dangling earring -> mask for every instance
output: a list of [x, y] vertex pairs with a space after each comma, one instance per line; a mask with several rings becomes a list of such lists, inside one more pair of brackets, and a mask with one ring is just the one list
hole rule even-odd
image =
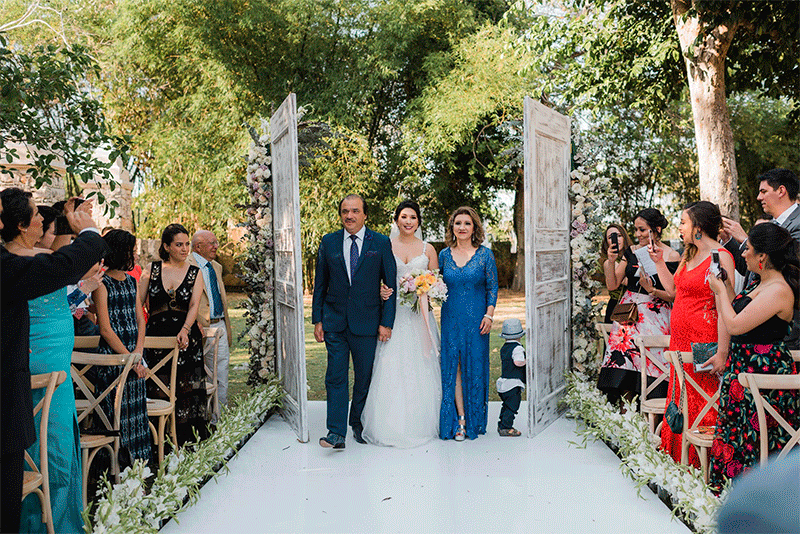
[[702, 239], [702, 235], [701, 231], [698, 230], [695, 234], [695, 236], [694, 234], [695, 240], [700, 240]]
[[759, 270], [763, 270], [763, 260], [760, 260], [758, 265], [759, 269]]

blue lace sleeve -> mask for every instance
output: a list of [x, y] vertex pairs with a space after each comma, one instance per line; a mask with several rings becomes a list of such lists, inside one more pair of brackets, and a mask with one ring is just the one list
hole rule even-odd
[[485, 247], [486, 252], [484, 262], [484, 267], [486, 282], [486, 298], [487, 306], [496, 306], [498, 297], [498, 279], [497, 268], [494, 256], [491, 250]]

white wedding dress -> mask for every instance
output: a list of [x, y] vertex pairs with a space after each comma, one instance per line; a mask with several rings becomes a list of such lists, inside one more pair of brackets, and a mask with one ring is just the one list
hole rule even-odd
[[[440, 339], [439, 330], [433, 314], [429, 311], [430, 334], [422, 315], [397, 301], [396, 315], [391, 337], [387, 342], [379, 342], [376, 351], [371, 383], [362, 417], [363, 431], [362, 435], [367, 442], [377, 445], [405, 448], [416, 447], [438, 437], [439, 417], [441, 398], [441, 379], [439, 353]], [[395, 256], [398, 280], [414, 269], [428, 269], [428, 257], [423, 253], [406, 264]]]

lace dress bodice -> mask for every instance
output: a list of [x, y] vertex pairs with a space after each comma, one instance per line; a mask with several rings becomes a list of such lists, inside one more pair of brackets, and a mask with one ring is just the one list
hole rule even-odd
[[[392, 335], [388, 341], [378, 343], [369, 391], [361, 419], [363, 427], [362, 435], [369, 443], [402, 448], [416, 447], [428, 442], [438, 436], [438, 424], [441, 399], [441, 378], [439, 362], [439, 332], [433, 312], [429, 310], [427, 324], [422, 314], [398, 303]], [[423, 244], [422, 253], [405, 263], [395, 255], [398, 280], [416, 270], [429, 268], [429, 258], [424, 252], [427, 245]]]
[[[412, 270], [428, 269], [429, 259], [427, 255], [423, 251], [423, 253], [411, 259], [406, 265], [399, 257], [395, 255], [395, 258], [397, 266], [397, 282], [403, 277], [409, 274]], [[428, 246], [424, 243], [423, 250]]]

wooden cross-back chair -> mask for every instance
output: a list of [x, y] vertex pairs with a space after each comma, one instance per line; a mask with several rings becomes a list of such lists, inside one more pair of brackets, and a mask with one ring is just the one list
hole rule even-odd
[[[82, 431], [80, 437], [83, 468], [83, 496], [84, 508], [87, 504], [88, 478], [90, 466], [99, 451], [104, 449], [109, 452], [111, 460], [111, 470], [118, 483], [120, 471], [118, 458], [120, 445], [120, 426], [121, 408], [126, 382], [133, 365], [141, 360], [141, 354], [108, 354], [73, 352], [71, 369], [73, 381], [84, 398], [84, 402], [79, 409], [76, 401], [79, 424], [91, 416], [95, 424], [99, 429], [99, 433]], [[123, 366], [122, 372], [102, 391], [92, 383], [89, 372], [93, 367]], [[111, 420], [103, 409], [101, 403], [113, 393], [113, 414]]]
[[80, 351], [80, 349], [89, 349], [98, 348], [101, 336], [97, 335], [95, 336], [75, 336], [74, 346], [74, 350]]
[[707, 484], [709, 476], [709, 466], [708, 453], [713, 443], [715, 427], [701, 426], [702, 419], [712, 410], [719, 412], [719, 388], [713, 395], [709, 395], [695, 380], [691, 375], [687, 375], [681, 363], [688, 364], [693, 364], [693, 352], [680, 352], [680, 360], [677, 351], [666, 351], [665, 354], [669, 361], [676, 371], [676, 375], [680, 389], [686, 388], [690, 388], [699, 394], [705, 401], [702, 407], [695, 417], [690, 421], [688, 414], [688, 389], [683, 396], [680, 408], [683, 415], [683, 430], [681, 442], [681, 463], [688, 466], [689, 447], [693, 446], [697, 452], [700, 460], [702, 474]]
[[213, 356], [212, 361], [213, 366], [210, 370], [208, 363], [204, 358], [204, 365], [206, 376], [205, 382], [207, 398], [207, 412], [211, 415], [218, 417], [220, 414], [220, 409], [218, 391], [218, 353], [220, 340], [223, 335], [227, 335], [224, 329], [215, 328], [213, 329], [206, 329], [204, 336], [205, 340], [211, 340], [211, 347]]
[[600, 337], [598, 344], [599, 362], [601, 365], [604, 358], [606, 347], [608, 346], [610, 334], [613, 327], [613, 323], [595, 323], [595, 328], [598, 333]]
[[[91, 349], [98, 349], [101, 336], [97, 335], [95, 336], [75, 336], [74, 341], [74, 351], [83, 352], [87, 352]], [[89, 404], [85, 399], [76, 398], [76, 410], [79, 412], [88, 408]], [[90, 383], [86, 382], [87, 387], [92, 387]]]
[[[666, 397], [656, 397], [651, 395], [660, 384], [666, 383], [669, 377], [669, 365], [653, 354], [650, 349], [660, 348], [665, 349], [669, 347], [670, 335], [656, 335], [654, 336], [636, 336], [633, 341], [640, 353], [640, 395], [639, 399], [640, 413], [647, 419], [650, 433], [654, 435], [661, 435], [655, 424], [656, 416], [663, 416], [665, 412], [668, 401]], [[659, 369], [661, 373], [649, 384], [647, 371], [648, 363]]]
[[[158, 337], [150, 336], [145, 338], [144, 349], [161, 349], [169, 351], [157, 361], [147, 361], [149, 366], [146, 370], [146, 380], [153, 383], [156, 388], [167, 398], [161, 399], [147, 399], [147, 406], [148, 416], [156, 419], [157, 426], [150, 421], [149, 425], [155, 442], [158, 448], [158, 459], [160, 464], [163, 460], [164, 454], [165, 434], [166, 422], [170, 420], [170, 433], [173, 447], [177, 447], [176, 404], [176, 391], [178, 352], [177, 338], [173, 336], [167, 337]], [[165, 383], [157, 374], [159, 370], [169, 365], [169, 384]]]
[[23, 485], [21, 497], [23, 501], [31, 493], [36, 494], [40, 501], [42, 512], [42, 523], [45, 523], [47, 532], [53, 534], [54, 530], [49, 487], [48, 437], [49, 414], [53, 395], [57, 387], [66, 380], [66, 371], [57, 371], [48, 373], [31, 375], [31, 389], [45, 389], [44, 395], [33, 409], [33, 415], [41, 414], [38, 431], [39, 453], [39, 466], [37, 466], [27, 451], [24, 452], [24, 458], [28, 468], [23, 473]]
[[767, 413], [787, 432], [790, 438], [778, 455], [777, 459], [782, 459], [796, 446], [800, 446], [800, 426], [794, 427], [787, 422], [763, 396], [760, 390], [800, 390], [800, 374], [785, 374], [779, 375], [767, 374], [739, 373], [738, 378], [739, 382], [751, 391], [756, 409], [759, 425], [760, 455], [760, 465], [766, 465], [769, 455], [768, 440], [768, 427], [766, 419]]

